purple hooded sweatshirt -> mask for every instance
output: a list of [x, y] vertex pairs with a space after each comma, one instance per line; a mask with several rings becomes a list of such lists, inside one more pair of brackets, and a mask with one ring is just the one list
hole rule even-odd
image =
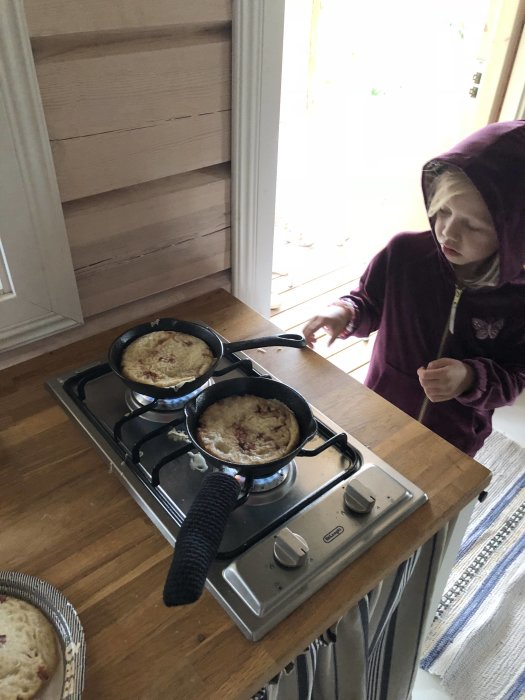
[[[362, 337], [379, 330], [365, 384], [385, 398], [469, 455], [474, 455], [492, 430], [492, 413], [495, 408], [511, 404], [525, 387], [525, 194], [525, 121], [491, 124], [470, 136], [448, 152], [427, 163], [423, 170], [423, 194], [428, 207], [432, 181], [447, 166], [460, 168], [480, 192], [491, 214], [499, 241], [499, 279], [496, 286], [461, 289], [451, 265], [442, 253], [433, 229], [424, 232], [398, 234], [373, 259], [362, 277], [358, 288], [342, 299], [352, 301], [357, 311], [351, 334]], [[451, 400], [433, 403], [427, 400], [416, 371], [439, 357], [449, 357], [464, 361], [474, 369], [475, 383], [469, 391]]]

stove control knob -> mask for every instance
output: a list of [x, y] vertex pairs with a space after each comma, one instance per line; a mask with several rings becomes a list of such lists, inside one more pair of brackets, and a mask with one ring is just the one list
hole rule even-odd
[[307, 542], [298, 534], [285, 527], [276, 535], [274, 545], [273, 552], [275, 560], [283, 566], [290, 568], [297, 568], [301, 566], [306, 562], [309, 549]]
[[372, 509], [376, 501], [375, 497], [369, 488], [358, 478], [353, 478], [346, 485], [344, 496], [344, 502], [348, 509], [354, 513], [363, 514], [369, 513]]

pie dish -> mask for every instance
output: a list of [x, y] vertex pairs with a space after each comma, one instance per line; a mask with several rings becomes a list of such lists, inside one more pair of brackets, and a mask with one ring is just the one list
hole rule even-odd
[[74, 607], [58, 589], [40, 578], [16, 571], [0, 571], [0, 596], [16, 598], [30, 604], [42, 612], [53, 626], [58, 644], [58, 662], [53, 674], [48, 680], [44, 689], [37, 694], [38, 700], [80, 700], [84, 684], [85, 664], [85, 641], [83, 629]]

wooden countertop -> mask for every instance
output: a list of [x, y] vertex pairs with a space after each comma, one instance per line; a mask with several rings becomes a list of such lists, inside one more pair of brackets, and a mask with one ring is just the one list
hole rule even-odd
[[[490, 472], [311, 351], [277, 348], [249, 351], [251, 356], [281, 380], [293, 386], [326, 415], [427, 492], [430, 501], [347, 568], [259, 642], [249, 642], [207, 591], [194, 605], [167, 609], [162, 602], [162, 589], [173, 551], [87, 440], [44, 387], [44, 380], [105, 357], [111, 340], [132, 324], [117, 328], [0, 372], [0, 474], [2, 490], [0, 509], [1, 547], [0, 568], [22, 571], [43, 578], [61, 590], [77, 610], [85, 630], [87, 649], [85, 700], [150, 700], [219, 698], [246, 700], [298, 653], [482, 491], [490, 480]], [[165, 310], [160, 315], [205, 322], [230, 341], [276, 333], [275, 326], [224, 291], [220, 290]]]

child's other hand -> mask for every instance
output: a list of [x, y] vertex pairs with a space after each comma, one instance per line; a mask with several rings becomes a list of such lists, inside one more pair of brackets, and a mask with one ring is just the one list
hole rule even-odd
[[320, 329], [324, 327], [330, 337], [328, 344], [329, 347], [352, 319], [352, 310], [333, 305], [327, 308], [322, 314], [315, 316], [309, 320], [303, 329], [303, 334], [309, 347], [312, 348], [316, 340], [315, 333]]
[[462, 394], [471, 388], [475, 378], [474, 372], [470, 366], [458, 360], [450, 358], [442, 358], [430, 362], [426, 368], [420, 368], [417, 372], [420, 383], [424, 390], [426, 395], [431, 402], [438, 402], [450, 400]]

